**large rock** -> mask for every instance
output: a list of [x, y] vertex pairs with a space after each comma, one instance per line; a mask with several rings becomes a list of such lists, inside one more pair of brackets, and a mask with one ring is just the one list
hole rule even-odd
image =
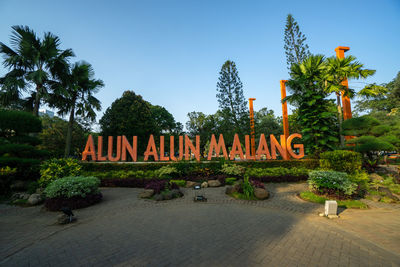
[[12, 200], [23, 199], [25, 200], [29, 199], [30, 195], [31, 194], [20, 192], [16, 193], [14, 193], [11, 198]]
[[202, 183], [201, 186], [203, 188], [207, 188], [208, 187], [208, 183], [206, 181]]
[[266, 199], [269, 197], [269, 193], [266, 189], [260, 188], [255, 188], [254, 190], [254, 194], [256, 198], [261, 200]]
[[28, 204], [32, 205], [36, 205], [41, 203], [42, 201], [41, 195], [39, 194], [38, 194], [34, 193], [36, 194], [31, 194], [30, 197], [29, 196], [27, 203], [28, 201]]
[[217, 180], [209, 180], [208, 182], [208, 186], [211, 187], [217, 187], [221, 186], [221, 182]]
[[140, 196], [138, 197], [143, 198], [151, 198], [154, 194], [154, 190], [152, 189], [146, 189], [138, 195]]
[[197, 182], [189, 181], [186, 182], [186, 187], [188, 188], [192, 188], [197, 185], [201, 185]]

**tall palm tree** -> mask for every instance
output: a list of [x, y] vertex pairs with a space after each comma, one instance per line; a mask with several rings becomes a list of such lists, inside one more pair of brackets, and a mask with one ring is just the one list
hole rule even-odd
[[49, 106], [57, 108], [60, 115], [63, 116], [69, 113], [69, 118], [66, 141], [65, 152], [65, 158], [70, 155], [72, 135], [72, 130], [76, 115], [89, 120], [94, 121], [96, 118], [95, 110], [99, 111], [101, 108], [101, 104], [99, 100], [93, 96], [104, 85], [103, 80], [94, 79], [94, 70], [90, 64], [82, 61], [83, 62], [78, 62], [69, 67], [68, 71], [58, 74], [59, 82], [53, 82], [51, 86], [53, 90], [49, 95], [48, 100]]
[[[67, 67], [68, 59], [74, 55], [71, 49], [63, 50], [59, 49], [60, 41], [58, 37], [49, 32], [45, 33], [42, 39], [36, 36], [35, 32], [27, 26], [12, 26], [11, 48], [0, 41], [0, 54], [3, 54], [4, 61], [3, 65], [10, 70], [4, 77], [0, 78], [1, 92], [0, 96], [3, 104], [8, 104], [19, 101], [21, 96], [22, 92], [30, 91], [31, 96], [34, 93], [35, 98], [34, 103], [33, 112], [37, 117], [41, 100], [48, 92], [49, 87], [49, 83], [56, 72], [62, 72]], [[29, 90], [30, 87], [34, 90]]]
[[[350, 88], [343, 83], [348, 79], [355, 79], [366, 78], [374, 74], [376, 70], [363, 69], [364, 65], [357, 61], [355, 57], [350, 55], [345, 58], [339, 59], [341, 58], [333, 57], [327, 58], [325, 62], [324, 81], [325, 79], [325, 88], [328, 93], [335, 93], [336, 95], [338, 115], [338, 120], [341, 146], [344, 146], [344, 137], [342, 133], [342, 123], [343, 117], [341, 103], [341, 97], [346, 96], [353, 97], [355, 93], [354, 89]], [[366, 93], [366, 90], [362, 91]]]

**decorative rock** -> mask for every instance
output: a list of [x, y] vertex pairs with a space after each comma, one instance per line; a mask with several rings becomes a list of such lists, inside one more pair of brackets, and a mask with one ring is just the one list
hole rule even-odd
[[154, 198], [156, 201], [160, 201], [164, 200], [164, 198], [162, 194], [156, 194]]
[[27, 186], [27, 183], [23, 181], [18, 180], [16, 181], [10, 185], [10, 189], [15, 190], [13, 191], [25, 190]]
[[35, 194], [37, 193], [30, 195], [30, 197], [29, 197], [27, 202], [31, 205], [36, 205], [41, 203], [42, 201], [41, 195], [39, 194]]
[[256, 198], [261, 200], [266, 199], [269, 197], [269, 193], [266, 189], [260, 188], [255, 188], [254, 190], [254, 194]]
[[197, 185], [201, 185], [199, 183], [191, 181], [187, 181], [186, 184], [186, 188], [191, 188]]
[[217, 187], [221, 186], [221, 182], [217, 180], [209, 180], [208, 182], [208, 186], [211, 187]]
[[11, 198], [14, 200], [19, 199], [29, 199], [30, 195], [31, 194], [25, 193], [14, 193]]
[[201, 185], [202, 188], [207, 188], [208, 187], [208, 183], [207, 182], [203, 182]]
[[151, 198], [154, 194], [154, 190], [152, 189], [146, 189], [138, 195], [140, 196], [138, 197], [143, 198]]
[[57, 223], [60, 224], [66, 224], [76, 221], [76, 218], [74, 217], [71, 218], [71, 222], [70, 219], [70, 217], [68, 215], [64, 214], [61, 214], [57, 216]]

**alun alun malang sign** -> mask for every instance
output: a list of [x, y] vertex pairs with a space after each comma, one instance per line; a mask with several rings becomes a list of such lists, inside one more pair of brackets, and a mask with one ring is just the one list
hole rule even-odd
[[[302, 144], [292, 144], [293, 139], [303, 137], [296, 133], [289, 136], [286, 140], [283, 134], [280, 137], [280, 142], [278, 142], [274, 135], [270, 134], [270, 146], [269, 148], [264, 133], [260, 135], [258, 148], [254, 156], [250, 154], [250, 139], [249, 135], [245, 135], [245, 154], [243, 151], [238, 134], [235, 134], [231, 150], [227, 153], [223, 135], [220, 133], [218, 143], [214, 134], [211, 138], [207, 159], [210, 160], [214, 157], [219, 157], [221, 153], [225, 159], [234, 160], [237, 156], [243, 160], [277, 159], [277, 151], [284, 160], [290, 159], [288, 158], [300, 159], [304, 157], [304, 148]], [[82, 153], [82, 160], [89, 160], [89, 155], [92, 161], [127, 161], [127, 152], [135, 163], [137, 160], [137, 145], [138, 143], [137, 136], [133, 136], [131, 144], [125, 136], [117, 136], [116, 146], [116, 150], [113, 149], [113, 136], [108, 136], [108, 143], [107, 156], [103, 155], [103, 137], [98, 135], [98, 140], [97, 151], [94, 142], [93, 137], [89, 135], [84, 151]], [[200, 161], [200, 136], [195, 136], [195, 146], [187, 135], [178, 137], [179, 147], [179, 155], [175, 156], [174, 136], [170, 136], [169, 156], [166, 156], [165, 143], [164, 135], [159, 137], [159, 147], [157, 148], [153, 135], [150, 135], [148, 142], [146, 151], [144, 153], [144, 161], [148, 161], [150, 156], [154, 157], [154, 161], [171, 161], [190, 160], [192, 154], [197, 161]]]

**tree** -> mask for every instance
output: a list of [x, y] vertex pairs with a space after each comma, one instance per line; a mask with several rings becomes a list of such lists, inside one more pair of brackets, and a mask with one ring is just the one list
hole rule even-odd
[[[48, 150], [51, 156], [59, 158], [64, 156], [65, 152], [65, 144], [67, 137], [68, 127], [69, 123], [61, 118], [55, 117], [43, 116], [41, 118], [43, 129], [38, 136], [41, 141], [41, 143], [38, 148]], [[71, 153], [70, 153], [73, 157], [80, 158], [82, 150], [86, 143], [87, 137], [89, 133], [89, 129], [85, 128], [78, 122], [74, 121], [73, 126], [71, 137]]]
[[194, 111], [187, 114], [189, 121], [186, 122], [186, 128], [190, 137], [193, 138], [197, 135], [201, 136], [200, 137], [201, 154], [203, 155], [207, 142], [210, 138], [212, 134], [217, 134], [216, 129], [217, 131], [217, 126], [215, 118], [215, 115], [207, 115], [201, 112], [196, 112]]
[[[158, 106], [154, 106], [132, 91], [125, 91], [121, 98], [116, 99], [106, 111], [99, 122], [101, 129], [101, 134], [105, 136], [112, 136], [125, 135], [130, 140], [132, 140], [132, 136], [137, 136], [138, 140], [138, 153], [143, 153], [147, 146], [147, 142], [150, 135], [153, 134], [157, 142], [159, 135], [167, 135], [178, 133], [182, 133], [182, 126], [180, 123], [176, 123], [173, 117], [165, 108]], [[169, 138], [165, 138], [165, 145], [168, 146], [169, 142]]]
[[[345, 58], [329, 57], [325, 62], [325, 66], [324, 75], [326, 90], [330, 93], [335, 92], [337, 99], [338, 123], [341, 145], [343, 148], [344, 144], [344, 137], [342, 133], [341, 134], [343, 116], [342, 112], [341, 101], [340, 102], [341, 97], [346, 96], [352, 97], [355, 93], [354, 89], [348, 87], [344, 82], [348, 79], [355, 79], [366, 78], [374, 74], [375, 70], [364, 69], [362, 64], [357, 61], [355, 57], [350, 55]], [[377, 87], [372, 87], [368, 88], [364, 88], [360, 93], [370, 95], [376, 92]]]
[[217, 84], [217, 98], [219, 105], [220, 110], [222, 111], [226, 118], [233, 127], [236, 132], [242, 134], [246, 133], [249, 126], [249, 122], [247, 106], [247, 102], [244, 96], [243, 91], [243, 86], [238, 74], [235, 63], [233, 61], [227, 60], [223, 65], [219, 74], [220, 74], [219, 80]]
[[69, 119], [65, 144], [65, 151], [64, 156], [66, 157], [70, 156], [73, 125], [75, 120], [75, 115], [95, 122], [96, 114], [95, 110], [100, 111], [101, 107], [100, 101], [92, 95], [98, 92], [100, 88], [104, 86], [103, 80], [94, 79], [94, 71], [91, 65], [85, 62], [78, 62], [69, 67], [66, 72], [59, 74], [60, 82], [52, 82], [53, 93], [49, 94], [49, 106], [57, 108], [60, 115], [63, 116], [69, 113]]
[[[13, 31], [11, 38], [12, 48], [0, 42], [0, 54], [3, 54], [4, 60], [3, 65], [10, 70], [5, 76], [0, 79], [2, 103], [5, 105], [20, 101], [22, 92], [30, 91], [30, 94], [35, 96], [33, 114], [38, 116], [39, 107], [42, 99], [48, 92], [49, 88], [49, 83], [56, 73], [64, 72], [67, 67], [68, 58], [74, 56], [72, 49], [63, 50], [59, 49], [60, 41], [58, 37], [49, 32], [45, 33], [42, 39], [38, 38], [33, 30], [26, 26], [12, 26]], [[28, 90], [33, 86], [33, 91]]]
[[291, 78], [287, 83], [288, 89], [292, 94], [284, 99], [298, 108], [298, 122], [301, 126], [305, 148], [306, 152], [318, 154], [324, 151], [334, 149], [337, 141], [337, 135], [333, 127], [335, 127], [335, 115], [333, 103], [325, 98], [329, 95], [325, 90], [325, 82], [323, 78], [324, 70], [324, 56], [320, 55], [312, 55], [305, 59], [301, 64], [293, 63], [291, 69]]
[[[400, 107], [400, 72], [398, 72], [395, 78], [391, 82], [378, 85], [371, 85], [377, 87], [380, 94], [373, 95], [373, 94], [366, 95], [362, 94], [359, 94], [360, 100], [356, 101], [355, 110], [358, 112], [369, 112], [372, 114], [383, 112], [386, 114], [395, 113], [398, 111], [398, 107]], [[378, 90], [373, 90], [374, 93]], [[366, 87], [371, 86], [370, 84]]]
[[305, 35], [301, 32], [298, 24], [290, 13], [287, 16], [285, 29], [284, 34], [284, 40], [285, 44], [284, 47], [286, 56], [287, 64], [288, 69], [290, 70], [293, 63], [299, 64], [310, 55], [309, 48], [307, 44], [305, 43], [306, 39]]
[[283, 134], [283, 129], [281, 124], [278, 118], [274, 116], [274, 111], [270, 109], [269, 111], [267, 107], [263, 108], [257, 112], [255, 112], [255, 130], [256, 134], [262, 134], [262, 133], [267, 135], [272, 134], [276, 136], [281, 136], [279, 135]]
[[385, 124], [371, 116], [365, 115], [363, 116], [349, 119], [343, 122], [343, 129], [345, 134], [356, 137], [347, 141], [348, 144], [354, 144], [354, 147], [349, 147], [362, 154], [364, 155], [364, 166], [370, 171], [374, 170], [383, 151], [392, 151], [399, 150], [400, 140], [399, 136], [396, 136], [392, 130], [394, 127], [388, 124]]

